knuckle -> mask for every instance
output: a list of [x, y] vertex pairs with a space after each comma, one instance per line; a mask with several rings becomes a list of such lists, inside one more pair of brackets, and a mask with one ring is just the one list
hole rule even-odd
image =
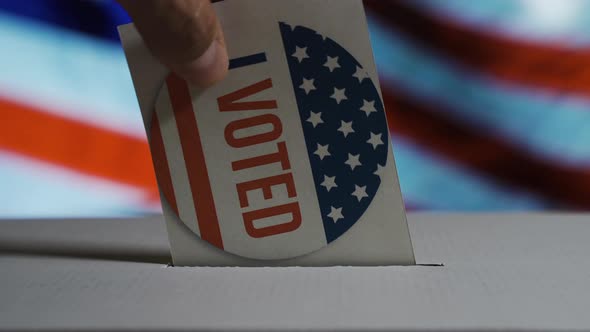
[[178, 26], [176, 51], [177, 61], [189, 61], [199, 57], [203, 54], [216, 37], [217, 21], [214, 13], [208, 1], [197, 1], [196, 5], [184, 12]]

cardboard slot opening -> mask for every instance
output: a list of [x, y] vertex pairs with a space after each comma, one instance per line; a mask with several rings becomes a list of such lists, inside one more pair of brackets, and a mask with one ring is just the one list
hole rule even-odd
[[176, 266], [172, 263], [168, 263], [164, 268], [200, 268], [204, 267], [209, 268], [230, 268], [234, 267], [245, 268], [299, 268], [323, 268], [346, 267], [371, 268], [392, 267], [405, 267], [409, 268], [418, 267], [431, 267], [440, 268], [445, 267], [445, 263], [426, 263], [411, 265], [399, 265], [377, 266], [308, 266], [265, 266], [253, 267], [249, 266], [247, 267], [239, 266]]

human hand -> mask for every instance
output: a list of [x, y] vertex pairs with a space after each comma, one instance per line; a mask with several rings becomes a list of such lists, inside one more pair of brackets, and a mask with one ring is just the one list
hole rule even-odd
[[133, 20], [147, 47], [159, 60], [171, 70], [191, 83], [200, 87], [208, 87], [225, 77], [228, 70], [228, 57], [222, 30], [211, 4], [210, 0], [118, 0], [122, 7], [126, 10]]

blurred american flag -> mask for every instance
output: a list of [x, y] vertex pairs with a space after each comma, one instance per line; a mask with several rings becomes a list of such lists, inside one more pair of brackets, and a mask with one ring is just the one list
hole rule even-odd
[[[375, 54], [380, 74], [404, 199], [410, 209], [475, 211], [510, 210], [590, 210], [590, 32], [590, 2], [583, 0], [554, 1], [550, 0], [365, 0]], [[0, 2], [0, 116], [0, 218], [98, 216], [127, 216], [159, 211], [159, 199], [139, 111], [125, 60], [116, 33], [116, 25], [130, 21], [124, 12], [112, 1], [82, 1], [37, 0], [24, 2]]]

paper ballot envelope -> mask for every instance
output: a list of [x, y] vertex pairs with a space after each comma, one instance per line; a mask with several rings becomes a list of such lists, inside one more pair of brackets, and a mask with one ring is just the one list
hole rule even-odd
[[132, 25], [122, 26], [120, 31], [148, 134], [175, 265], [309, 266], [414, 264], [414, 258], [399, 185], [363, 8], [361, 0], [225, 0], [214, 5], [224, 29], [230, 60], [229, 75], [224, 81], [208, 89], [199, 90], [165, 69], [149, 53]]

